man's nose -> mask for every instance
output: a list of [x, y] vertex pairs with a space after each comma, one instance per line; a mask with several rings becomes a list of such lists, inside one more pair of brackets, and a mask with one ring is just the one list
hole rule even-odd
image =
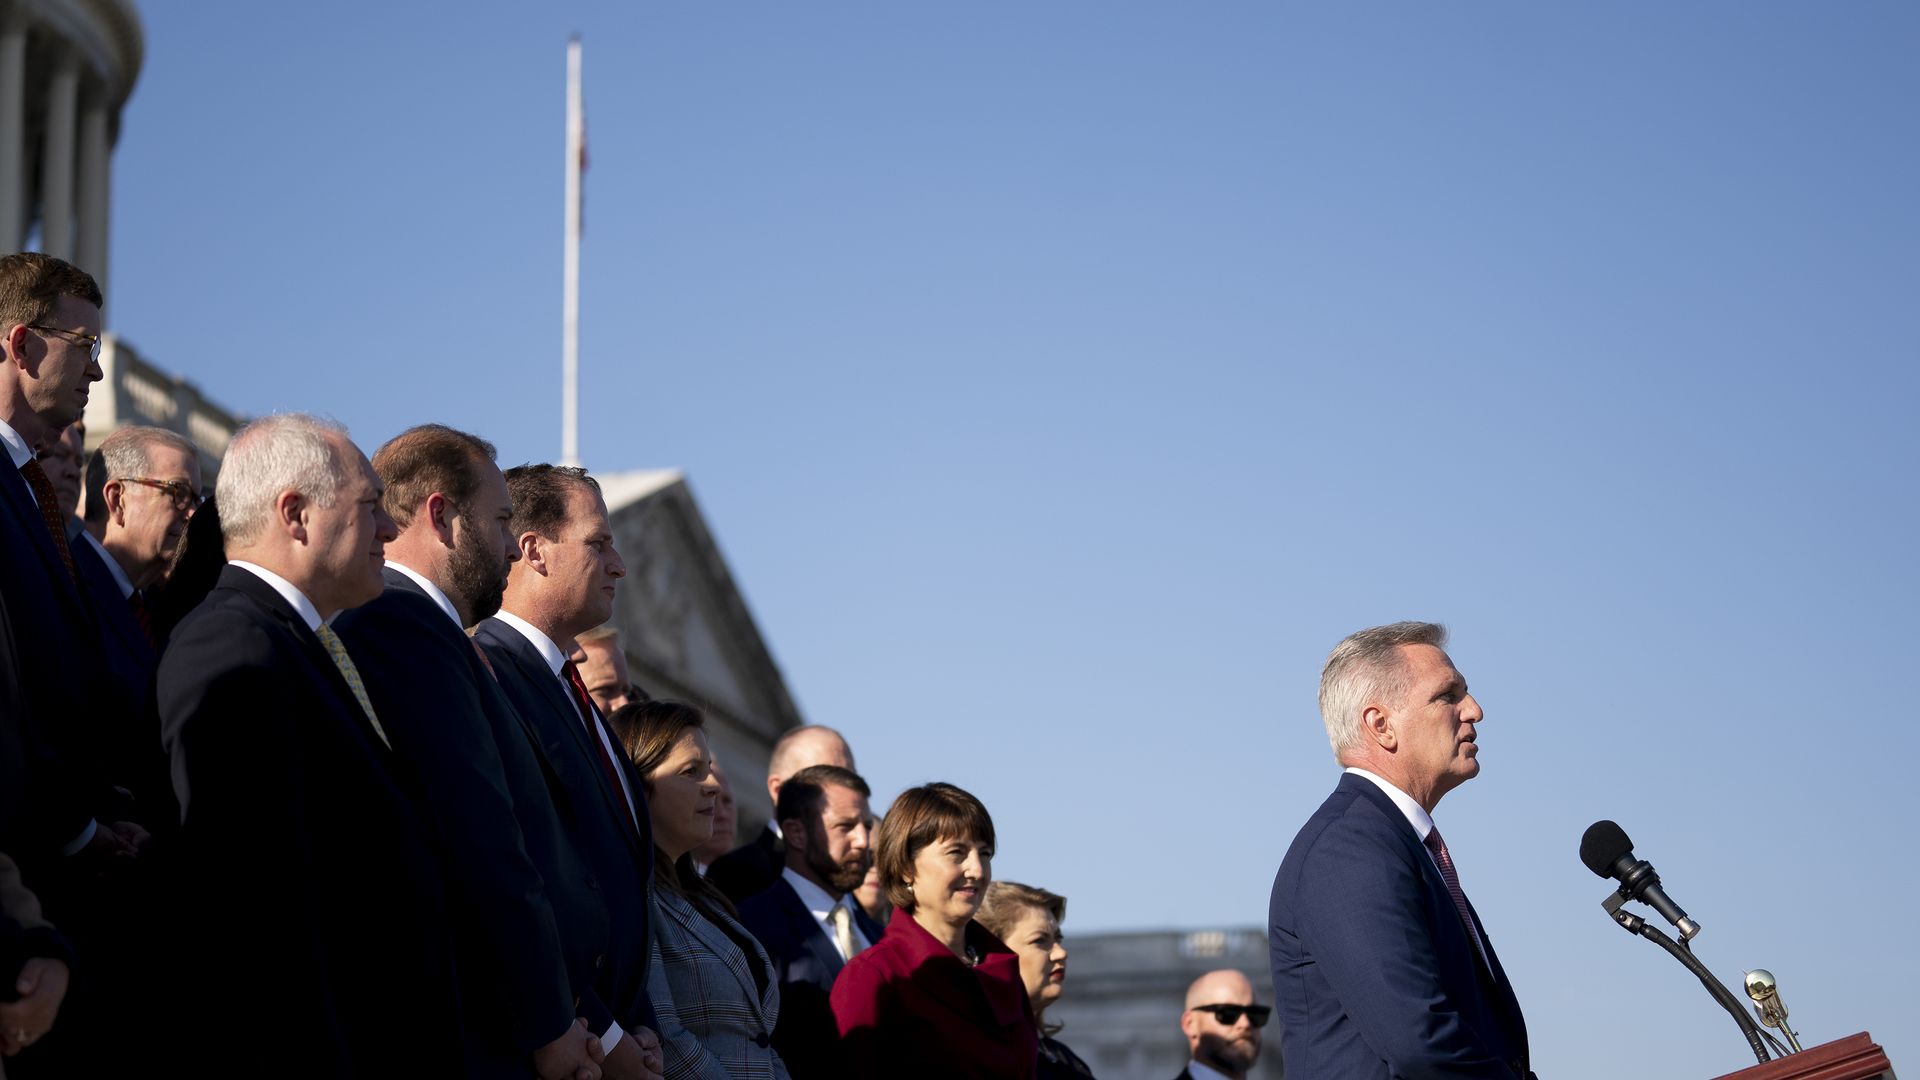
[[1469, 694], [1465, 701], [1462, 712], [1462, 719], [1467, 722], [1476, 724], [1484, 720], [1484, 713], [1476, 698]]

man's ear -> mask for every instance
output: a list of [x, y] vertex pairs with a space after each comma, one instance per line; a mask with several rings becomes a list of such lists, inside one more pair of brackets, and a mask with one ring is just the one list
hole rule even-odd
[[116, 524], [121, 525], [125, 524], [122, 514], [124, 506], [124, 484], [118, 479], [106, 481], [102, 489], [102, 496], [107, 515]]
[[280, 493], [273, 503], [274, 525], [302, 545], [308, 542], [307, 520], [309, 506], [305, 497], [295, 490], [289, 489]]
[[453, 522], [456, 515], [450, 502], [441, 492], [432, 492], [427, 498], [420, 511], [428, 517], [437, 537], [449, 548], [454, 547]]
[[1363, 738], [1388, 751], [1397, 750], [1397, 727], [1393, 716], [1388, 710], [1376, 704], [1370, 704], [1364, 708], [1360, 722]]
[[544, 557], [545, 540], [535, 532], [529, 531], [521, 534], [516, 540], [520, 558], [518, 562], [543, 576], [548, 572]]
[[805, 822], [799, 818], [784, 818], [779, 823], [783, 843], [790, 849], [805, 850], [807, 845]]
[[[25, 324], [15, 324], [7, 328], [3, 338], [0, 338], [0, 346], [4, 346], [5, 359], [10, 360], [22, 357], [27, 336], [30, 332]], [[22, 364], [24, 369], [25, 362], [23, 357]]]

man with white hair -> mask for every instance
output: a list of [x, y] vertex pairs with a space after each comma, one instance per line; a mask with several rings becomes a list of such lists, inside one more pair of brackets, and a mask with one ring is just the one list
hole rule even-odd
[[1297, 834], [1277, 874], [1271, 895], [1269, 940], [1285, 1068], [1289, 1075], [1370, 1078], [1441, 1076], [1493, 1080], [1530, 1080], [1527, 1038], [1519, 1004], [1477, 914], [1467, 900], [1452, 856], [1431, 815], [1442, 796], [1480, 773], [1477, 733], [1484, 714], [1444, 649], [1447, 631], [1433, 623], [1403, 622], [1357, 632], [1336, 646], [1322, 671], [1320, 710], [1336, 759], [1345, 769], [1335, 790]]
[[271, 1053], [270, 1072], [306, 1076], [453, 1076], [462, 1072], [447, 907], [428, 828], [400, 786], [389, 741], [351, 657], [325, 620], [381, 594], [384, 546], [397, 529], [380, 504], [381, 484], [368, 461], [337, 424], [294, 413], [249, 423], [230, 442], [216, 487], [228, 563], [211, 593], [177, 627], [159, 667], [156, 699], [179, 803], [183, 933], [196, 954], [180, 962], [174, 1037], [184, 1065], [233, 1062], [235, 1032], [267, 1038], [250, 1053]]
[[[705, 876], [736, 904], [767, 889], [781, 877], [785, 863], [785, 849], [778, 820], [770, 820], [755, 839], [714, 861]], [[779, 792], [786, 779], [811, 766], [830, 765], [856, 773], [852, 751], [843, 736], [831, 727], [807, 725], [788, 730], [776, 741], [770, 755], [766, 782], [770, 805], [777, 807]]]

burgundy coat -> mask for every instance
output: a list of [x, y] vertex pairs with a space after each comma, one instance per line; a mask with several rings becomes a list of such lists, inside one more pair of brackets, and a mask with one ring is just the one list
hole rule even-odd
[[967, 942], [983, 960], [971, 968], [903, 911], [895, 911], [882, 940], [855, 956], [839, 973], [830, 995], [841, 1040], [847, 1077], [913, 1076], [918, 1080], [1031, 1080], [1037, 1071], [1038, 1033], [1015, 953], [976, 922], [967, 925]]

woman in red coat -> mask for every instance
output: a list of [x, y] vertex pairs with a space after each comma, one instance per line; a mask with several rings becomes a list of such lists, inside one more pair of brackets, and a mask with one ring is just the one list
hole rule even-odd
[[985, 807], [973, 796], [951, 784], [935, 783], [903, 791], [888, 812], [878, 833], [876, 861], [883, 887], [896, 909], [881, 941], [853, 957], [837, 977], [830, 997], [849, 1077], [909, 1076], [929, 1080], [1029, 1080], [1035, 1075], [1039, 1036], [1016, 954], [973, 919], [990, 880], [995, 831]]

